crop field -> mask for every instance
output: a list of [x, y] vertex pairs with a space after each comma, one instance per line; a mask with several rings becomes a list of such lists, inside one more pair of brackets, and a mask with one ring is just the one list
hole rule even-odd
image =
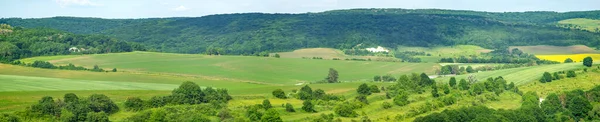
[[538, 55], [549, 55], [568, 54], [591, 54], [600, 53], [600, 52], [594, 49], [584, 45], [563, 46], [553, 46], [543, 45], [540, 45], [536, 46], [511, 46], [510, 49], [518, 48], [518, 49], [524, 51], [522, 52]]
[[579, 18], [573, 18], [575, 19], [570, 19], [562, 20], [557, 23], [562, 24], [568, 24], [577, 25], [583, 27], [583, 29], [593, 32], [597, 31], [595, 30], [599, 28], [600, 28], [600, 20], [593, 19]]
[[567, 58], [571, 58], [574, 62], [582, 62], [584, 58], [589, 57], [587, 56], [592, 57], [593, 60], [596, 61], [600, 61], [600, 54], [575, 54], [571, 55], [537, 55], [535, 56], [541, 59], [549, 60], [553, 61], [564, 62]]
[[478, 46], [470, 45], [457, 45], [455, 46], [451, 46], [435, 47], [431, 48], [425, 47], [410, 47], [400, 46], [396, 49], [401, 52], [406, 51], [410, 51], [423, 52], [428, 53], [432, 55], [432, 57], [437, 57], [441, 55], [441, 56], [446, 57], [463, 56], [474, 55], [478, 55], [481, 53], [486, 53], [491, 51], [493, 50], [486, 49]]
[[[467, 79], [468, 75], [473, 75], [480, 81], [485, 80], [490, 77], [496, 77], [501, 76], [509, 82], [513, 82], [517, 85], [525, 84], [531, 82], [538, 81], [544, 72], [553, 72], [571, 70], [585, 67], [580, 63], [566, 63], [568, 64], [563, 64], [545, 65], [526, 67], [506, 69], [491, 71], [487, 71], [476, 73], [461, 75], [456, 76], [457, 79]], [[441, 78], [434, 79], [439, 82], [444, 82], [444, 83], [449, 81], [450, 77], [441, 77]]]
[[[370, 80], [373, 76], [389, 74], [395, 75], [419, 72], [433, 73], [438, 64], [432, 63], [409, 63], [387, 62], [365, 61], [322, 60], [283, 58], [261, 57], [237, 56], [213, 56], [186, 54], [153, 53], [149, 52], [133, 52], [129, 53], [90, 55], [61, 59], [48, 60], [57, 64], [66, 64], [71, 63], [91, 68], [95, 65], [109, 69], [116, 68], [122, 71], [133, 72], [150, 72], [164, 74], [201, 77], [206, 79], [219, 80], [225, 80], [252, 83], [263, 84], [292, 85], [290, 84], [304, 83], [322, 80], [327, 75], [329, 67], [337, 70], [341, 81], [357, 81]], [[34, 58], [29, 60], [39, 60]], [[45, 57], [40, 60], [48, 59]]]

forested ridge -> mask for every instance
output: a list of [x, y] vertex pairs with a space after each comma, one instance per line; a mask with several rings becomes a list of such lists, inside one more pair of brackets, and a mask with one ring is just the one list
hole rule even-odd
[[563, 13], [553, 12], [518, 12], [500, 13], [469, 11], [426, 9], [413, 10], [409, 9], [352, 9], [350, 10], [338, 10], [315, 13], [291, 14], [275, 14], [253, 13], [211, 15], [202, 17], [182, 18], [119, 19], [61, 17], [34, 19], [0, 19], [0, 23], [6, 23], [27, 28], [40, 27], [46, 27], [84, 34], [100, 34], [109, 36], [117, 39], [141, 43], [153, 50], [164, 52], [189, 53], [204, 53], [211, 49], [221, 50], [223, 54], [238, 54], [253, 55], [264, 51], [271, 52], [289, 51], [302, 48], [325, 47], [343, 49], [350, 49], [360, 44], [364, 46], [381, 46], [393, 48], [399, 45], [428, 47], [464, 44], [476, 45], [493, 49], [501, 49], [515, 45], [556, 45], [560, 46], [579, 44], [600, 48], [600, 34], [580, 30], [560, 28], [555, 25], [556, 21], [572, 18], [583, 18], [598, 19], [600, 11], [570, 12]]

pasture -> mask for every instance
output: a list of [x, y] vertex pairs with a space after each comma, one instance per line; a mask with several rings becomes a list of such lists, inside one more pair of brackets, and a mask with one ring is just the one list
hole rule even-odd
[[600, 52], [594, 49], [584, 45], [563, 46], [555, 46], [543, 45], [540, 45], [536, 46], [512, 46], [508, 48], [511, 49], [517, 48], [522, 51], [526, 53], [538, 55], [548, 55], [567, 54], [589, 54], [600, 53]]
[[600, 28], [600, 20], [594, 19], [579, 18], [576, 18], [572, 19], [568, 19], [559, 21], [558, 24], [570, 24], [580, 26], [584, 29], [589, 31], [594, 32], [598, 29]]
[[567, 58], [571, 58], [574, 62], [582, 62], [584, 58], [589, 57], [587, 56], [592, 57], [593, 60], [597, 62], [600, 61], [600, 54], [575, 54], [571, 55], [536, 55], [539, 59], [552, 60], [550, 61], [564, 62]]

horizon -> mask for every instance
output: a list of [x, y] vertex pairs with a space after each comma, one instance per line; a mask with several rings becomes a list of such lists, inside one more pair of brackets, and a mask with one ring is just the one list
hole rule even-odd
[[427, 0], [415, 1], [399, 0], [401, 1], [389, 0], [361, 1], [355, 0], [313, 0], [309, 1], [289, 0], [285, 1], [269, 0], [251, 0], [247, 1], [231, 0], [223, 0], [219, 1], [211, 0], [196, 1], [186, 0], [173, 1], [161, 0], [157, 0], [141, 1], [137, 0], [123, 1], [107, 0], [103, 1], [95, 0], [43, 0], [33, 1], [7, 0], [0, 6], [0, 18], [24, 18], [22, 19], [37, 18], [68, 17], [97, 18], [110, 19], [134, 19], [157, 18], [194, 17], [199, 17], [212, 15], [248, 13], [283, 14], [292, 14], [315, 13], [336, 10], [365, 9], [430, 9], [472, 11], [501, 13], [508, 12], [560, 12], [558, 13], [581, 11], [595, 11], [600, 10], [600, 1], [590, 0], [563, 1], [553, 0], [548, 1], [540, 0], [529, 0], [525, 1], [519, 0], [489, 1], [467, 0], [450, 1], [438, 0]]

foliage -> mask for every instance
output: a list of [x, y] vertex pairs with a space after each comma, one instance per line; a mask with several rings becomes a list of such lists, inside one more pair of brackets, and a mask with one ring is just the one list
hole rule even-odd
[[279, 113], [274, 109], [270, 109], [265, 112], [265, 113], [261, 118], [261, 122], [283, 122], [281, 118], [280, 117]]
[[393, 100], [394, 104], [398, 105], [399, 106], [403, 106], [409, 104], [408, 98], [408, 94], [405, 92], [401, 91], [400, 90], [396, 96], [395, 96]]
[[570, 98], [570, 99], [566, 106], [566, 107], [572, 114], [576, 119], [581, 118], [583, 118], [587, 116], [588, 111], [592, 110], [593, 106], [592, 105], [588, 100], [580, 96], [576, 96], [578, 97]]
[[86, 121], [91, 122], [109, 122], [108, 114], [107, 114], [103, 112], [91, 112], [87, 114]]
[[0, 116], [0, 121], [5, 122], [20, 122], [21, 120], [18, 116], [12, 115], [14, 114], [1, 113]]
[[371, 93], [369, 86], [365, 83], [364, 83], [360, 85], [357, 90], [358, 94], [365, 95], [371, 95], [372, 91]]
[[330, 68], [329, 71], [328, 75], [326, 79], [328, 82], [329, 83], [335, 83], [339, 82], [338, 79], [338, 71], [332, 68]]
[[550, 93], [540, 105], [542, 109], [547, 116], [550, 116], [562, 111], [563, 108], [562, 107], [561, 102], [557, 94], [553, 93], [551, 95]]
[[470, 84], [464, 79], [461, 79], [459, 83], [459, 85], [458, 85], [461, 90], [468, 90], [470, 88]]
[[589, 56], [583, 59], [583, 65], [589, 67], [591, 67], [593, 63], [593, 61], [592, 57], [589, 57]]
[[355, 101], [356, 100], [360, 102], [365, 104], [369, 104], [369, 103], [366, 96], [364, 95], [359, 95], [355, 97]]
[[129, 111], [139, 111], [143, 110], [145, 106], [144, 104], [145, 104], [143, 100], [138, 97], [131, 97], [127, 98], [127, 99], [124, 104], [125, 109]]
[[287, 103], [286, 102], [285, 108], [287, 109], [284, 109], [288, 112], [295, 112], [295, 110], [293, 106], [291, 105], [293, 104]]
[[381, 92], [379, 88], [375, 85], [371, 85], [369, 88], [371, 89], [369, 91], [373, 93], [380, 93]]
[[272, 108], [272, 106], [269, 100], [268, 99], [265, 99], [264, 101], [263, 99], [262, 106], [265, 110], [267, 110]]
[[577, 76], [575, 72], [576, 71], [570, 70], [569, 72], [568, 70], [566, 75], [568, 78], [572, 78]]
[[63, 98], [65, 103], [68, 103], [79, 102], [79, 99], [76, 94], [72, 93], [68, 93], [66, 94], [65, 94]]
[[566, 58], [568, 59], [565, 59], [564, 63], [573, 63], [574, 61], [570, 58]]
[[38, 103], [31, 106], [31, 111], [39, 114], [44, 115], [56, 116], [60, 115], [61, 110], [57, 103], [53, 100], [53, 98], [49, 96], [46, 96], [39, 100]]
[[302, 110], [305, 110], [303, 111], [314, 113], [312, 112], [316, 112], [318, 111], [314, 110], [314, 106], [310, 100], [305, 100], [303, 103]]
[[107, 114], [112, 114], [118, 112], [119, 110], [118, 106], [108, 97], [102, 94], [91, 94], [88, 99], [90, 103], [89, 104], [90, 109], [95, 112], [103, 112]]
[[288, 98], [287, 97], [285, 93], [282, 89], [277, 89], [273, 91], [272, 94], [274, 96], [277, 98], [284, 99]]
[[338, 115], [344, 117], [356, 117], [359, 115], [353, 110], [356, 109], [352, 106], [348, 104], [339, 104], [334, 107], [334, 112]]
[[552, 75], [548, 72], [544, 72], [542, 77], [539, 81], [542, 83], [550, 82], [554, 79]]
[[456, 78], [455, 77], [451, 77], [449, 81], [449, 82], [450, 87], [453, 87], [454, 88], [457, 83]]

